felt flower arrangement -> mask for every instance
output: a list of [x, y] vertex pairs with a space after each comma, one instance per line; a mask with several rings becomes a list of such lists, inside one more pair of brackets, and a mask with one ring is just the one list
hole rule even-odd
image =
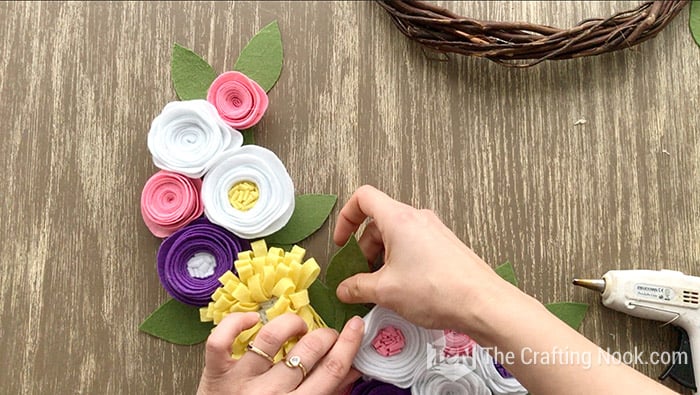
[[[466, 335], [452, 330], [429, 330], [410, 323], [394, 312], [376, 305], [365, 317], [365, 336], [353, 364], [365, 376], [352, 386], [351, 395], [373, 394], [404, 394], [425, 395], [445, 393], [487, 395], [524, 395], [529, 392], [501, 365], [483, 348]], [[545, 306], [572, 327], [578, 328], [587, 310], [587, 305], [572, 303], [556, 303]], [[496, 268], [496, 272], [509, 282], [517, 285], [514, 271], [510, 262]]]
[[320, 274], [320, 267], [313, 258], [304, 261], [304, 250], [296, 245], [322, 227], [336, 202], [336, 196], [323, 194], [295, 195], [294, 184], [282, 161], [274, 152], [253, 143], [253, 129], [263, 118], [269, 106], [268, 92], [275, 84], [282, 70], [282, 48], [279, 27], [275, 21], [261, 30], [242, 51], [233, 70], [218, 75], [206, 61], [192, 51], [177, 44], [172, 49], [171, 76], [179, 101], [168, 102], [151, 123], [147, 143], [155, 166], [161, 169], [146, 181], [141, 198], [141, 211], [144, 222], [154, 236], [164, 238], [157, 252], [157, 270], [162, 286], [172, 298], [150, 315], [139, 327], [143, 331], [176, 344], [194, 344], [205, 340], [213, 326], [231, 312], [258, 311], [263, 322], [240, 335], [233, 348], [233, 356], [239, 356], [264, 322], [286, 312], [298, 314], [312, 330], [327, 325], [311, 304], [312, 298], [326, 298], [324, 284], [317, 282], [315, 293], [308, 290]]
[[[146, 140], [157, 172], [145, 182], [140, 202], [144, 223], [154, 236], [163, 239], [156, 254], [157, 270], [161, 285], [171, 297], [140, 325], [139, 330], [173, 343], [187, 345], [203, 342], [212, 330], [226, 315], [237, 312], [258, 312], [262, 321], [238, 336], [232, 346], [232, 356], [238, 359], [266, 322], [284, 313], [298, 314], [311, 330], [327, 326], [340, 330], [353, 315], [365, 316], [365, 337], [353, 365], [366, 376], [351, 389], [351, 394], [430, 394], [434, 393], [525, 394], [521, 385], [466, 335], [451, 331], [431, 331], [411, 324], [390, 310], [343, 304], [336, 297], [335, 290], [341, 281], [357, 273], [369, 271], [369, 266], [354, 236], [329, 260], [324, 282], [318, 278], [321, 268], [314, 258], [305, 259], [305, 250], [297, 245], [318, 230], [326, 221], [337, 200], [336, 195], [320, 194], [295, 195], [294, 184], [281, 159], [274, 152], [254, 144], [254, 130], [269, 109], [268, 91], [274, 86], [282, 71], [282, 43], [277, 21], [262, 28], [241, 52], [233, 70], [219, 74], [199, 55], [177, 44], [172, 48], [171, 79], [180, 101], [168, 102], [152, 122]], [[560, 304], [547, 307], [576, 328], [585, 314], [585, 305]], [[507, 280], [516, 283], [512, 267], [508, 264], [496, 269]], [[274, 357], [279, 362], [296, 341], [291, 338]], [[429, 367], [426, 363], [437, 348], [441, 350], [439, 362]]]
[[[410, 388], [413, 394], [432, 394], [449, 393], [490, 395], [494, 388], [500, 389], [507, 386], [511, 394], [527, 394], [526, 390], [512, 377], [505, 378], [486, 376], [487, 382], [483, 374], [486, 368], [479, 365], [494, 365], [487, 352], [484, 358], [476, 360], [473, 350], [474, 344], [465, 334], [459, 334], [460, 339], [470, 341], [472, 347], [464, 347], [457, 358], [454, 354], [454, 345], [448, 346], [449, 338], [454, 338], [457, 333], [435, 330], [428, 330], [417, 326], [405, 320], [392, 311], [377, 306], [365, 317], [366, 327], [366, 336], [353, 364], [367, 378], [393, 385], [399, 388]], [[386, 345], [371, 340], [373, 336], [382, 338], [389, 327], [393, 339], [398, 334], [406, 338], [406, 346], [390, 355], [386, 353]]]
[[[172, 297], [149, 316], [139, 327], [142, 331], [176, 344], [195, 344], [204, 341], [211, 331], [228, 313], [253, 311], [260, 314], [261, 322], [238, 336], [232, 347], [232, 357], [240, 357], [265, 322], [288, 311], [299, 315], [311, 330], [327, 326], [340, 328], [354, 315], [364, 315], [370, 310], [365, 307], [345, 305], [335, 297], [336, 284], [348, 276], [369, 268], [354, 237], [331, 259], [326, 272], [328, 286], [319, 280], [320, 266], [313, 258], [305, 259], [305, 249], [295, 245], [310, 236], [324, 224], [337, 200], [336, 195], [320, 194], [295, 195], [294, 184], [283, 162], [274, 152], [254, 144], [253, 132], [268, 110], [269, 100], [267, 93], [276, 83], [282, 68], [282, 45], [278, 24], [273, 22], [261, 30], [242, 51], [232, 71], [217, 74], [207, 62], [192, 51], [179, 45], [174, 44], [171, 65], [171, 79], [180, 101], [168, 102], [151, 123], [147, 144], [155, 166], [160, 169], [145, 184], [141, 198], [141, 211], [144, 222], [154, 236], [164, 238], [157, 252], [157, 270], [162, 287]], [[292, 338], [275, 357], [279, 361], [296, 341]]]

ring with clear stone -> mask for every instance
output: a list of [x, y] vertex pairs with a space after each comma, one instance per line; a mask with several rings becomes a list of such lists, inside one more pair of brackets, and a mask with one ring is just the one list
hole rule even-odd
[[307, 375], [307, 371], [303, 364], [302, 365], [301, 358], [298, 356], [292, 356], [285, 360], [285, 364], [287, 367], [294, 368], [299, 368], [301, 371], [304, 379]]

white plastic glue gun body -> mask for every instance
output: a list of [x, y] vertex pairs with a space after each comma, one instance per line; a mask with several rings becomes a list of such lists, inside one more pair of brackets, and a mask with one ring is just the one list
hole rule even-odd
[[695, 383], [700, 383], [700, 302], [699, 298], [700, 290], [700, 278], [686, 275], [680, 271], [662, 270], [658, 271], [650, 270], [620, 270], [607, 272], [603, 277], [605, 281], [605, 288], [602, 294], [602, 303], [607, 307], [636, 317], [669, 323], [683, 328], [689, 336]]

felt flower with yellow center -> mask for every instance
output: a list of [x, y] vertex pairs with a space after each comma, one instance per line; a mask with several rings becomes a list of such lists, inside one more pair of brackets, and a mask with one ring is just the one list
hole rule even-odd
[[245, 239], [259, 239], [275, 233], [286, 225], [294, 212], [295, 204], [294, 185], [282, 161], [271, 151], [257, 145], [247, 145], [240, 148], [225, 152], [212, 167], [203, 180], [201, 195], [205, 214], [210, 221]]
[[[308, 289], [320, 273], [320, 268], [314, 258], [310, 258], [303, 262], [305, 253], [303, 248], [295, 246], [288, 252], [276, 247], [267, 248], [264, 239], [251, 243], [252, 251], [245, 251], [238, 254], [238, 258], [234, 264], [239, 276], [229, 271], [218, 279], [222, 285], [212, 294], [212, 302], [200, 309], [200, 319], [204, 322], [212, 321], [216, 325], [228, 314], [236, 312], [259, 312], [261, 319], [255, 326], [243, 332], [237, 337], [232, 346], [232, 357], [238, 359], [245, 353], [246, 347], [255, 337], [262, 326], [271, 319], [286, 313], [293, 313], [304, 319], [309, 331], [327, 326], [310, 304]], [[290, 339], [274, 357], [275, 362], [282, 360], [297, 341]]]

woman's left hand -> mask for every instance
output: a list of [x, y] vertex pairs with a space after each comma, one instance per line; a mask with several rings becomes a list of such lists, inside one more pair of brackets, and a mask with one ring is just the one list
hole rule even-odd
[[[359, 377], [360, 373], [351, 368], [352, 362], [360, 346], [363, 334], [364, 324], [360, 317], [352, 317], [339, 335], [335, 330], [326, 328], [318, 329], [308, 334], [306, 325], [301, 318], [293, 314], [285, 314], [272, 320], [262, 327], [251, 344], [255, 350], [246, 352], [238, 361], [231, 358], [231, 346], [238, 335], [243, 331], [255, 325], [259, 320], [258, 313], [232, 313], [225, 317], [208, 338], [206, 345], [205, 366], [198, 389], [199, 394], [335, 394], [344, 389]], [[288, 366], [284, 361], [274, 364], [270, 360], [269, 356], [274, 356], [286, 341], [294, 337], [301, 337], [297, 343], [288, 354], [287, 361], [294, 356], [299, 358], [303, 367]]]

